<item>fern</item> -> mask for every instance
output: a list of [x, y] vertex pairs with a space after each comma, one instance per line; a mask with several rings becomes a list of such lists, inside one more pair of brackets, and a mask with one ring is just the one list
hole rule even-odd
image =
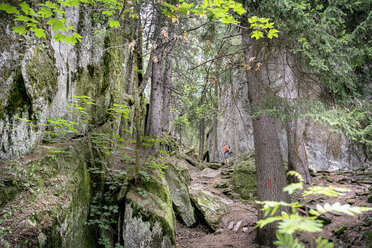
[[331, 184], [329, 187], [325, 187], [317, 186], [309, 187], [303, 194], [305, 197], [311, 195], [317, 195], [319, 194], [332, 197], [336, 197], [340, 195], [342, 193], [350, 191], [349, 189], [345, 188], [341, 188], [333, 187]]
[[304, 245], [300, 243], [298, 239], [293, 239], [292, 235], [284, 234], [278, 233], [280, 232], [276, 232], [276, 236], [278, 240], [273, 242], [273, 244], [280, 248], [305, 248], [305, 246]]
[[348, 204], [342, 205], [338, 202], [337, 202], [332, 205], [331, 205], [328, 203], [327, 203], [323, 206], [322, 206], [319, 204], [317, 204], [316, 208], [317, 210], [310, 209], [310, 214], [319, 216], [318, 215], [328, 212], [338, 212], [347, 214], [352, 216], [355, 214], [359, 214], [366, 211], [371, 211], [372, 209], [372, 208], [364, 207], [356, 207], [358, 206], [352, 207]]

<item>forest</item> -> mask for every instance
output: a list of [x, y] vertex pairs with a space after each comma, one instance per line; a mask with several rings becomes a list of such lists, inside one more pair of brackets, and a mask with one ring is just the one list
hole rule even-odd
[[292, 247], [297, 248], [372, 247], [372, 0], [322, 0], [100, 0], [1, 0], [0, 8], [0, 248], [45, 247], [161, 248]]

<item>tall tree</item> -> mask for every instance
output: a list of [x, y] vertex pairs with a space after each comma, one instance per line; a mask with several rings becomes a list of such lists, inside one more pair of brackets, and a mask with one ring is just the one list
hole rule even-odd
[[177, 41], [173, 35], [173, 25], [170, 20], [161, 13], [160, 6], [154, 5], [154, 26], [153, 39], [154, 41], [152, 49], [152, 58], [150, 62], [152, 64], [151, 69], [152, 69], [151, 76], [151, 86], [150, 105], [146, 129], [146, 135], [154, 138], [160, 136], [162, 132], [169, 132], [171, 94], [170, 93], [172, 85], [171, 81], [172, 73], [172, 52], [174, 44]]
[[[258, 116], [252, 119], [256, 164], [257, 198], [260, 201], [284, 201], [289, 202], [289, 195], [282, 190], [286, 185], [285, 169], [284, 168], [280, 150], [278, 134], [276, 128], [276, 119], [265, 114], [258, 114]], [[244, 50], [245, 64], [249, 65], [255, 57], [255, 68], [246, 72], [248, 88], [248, 96], [251, 108], [251, 115], [257, 114], [257, 106], [266, 98], [273, 94], [270, 87], [270, 83], [266, 81], [265, 73], [268, 73], [264, 69], [260, 69], [259, 65], [268, 59], [265, 50], [267, 44], [266, 40], [262, 39], [255, 41], [250, 38], [250, 32], [247, 18], [243, 18], [241, 23], [243, 27], [241, 32], [242, 34], [242, 43]], [[258, 243], [266, 245], [271, 245], [276, 238], [275, 233], [275, 225], [271, 224], [257, 230], [257, 239]], [[258, 219], [263, 219], [264, 213], [260, 210], [258, 214]]]

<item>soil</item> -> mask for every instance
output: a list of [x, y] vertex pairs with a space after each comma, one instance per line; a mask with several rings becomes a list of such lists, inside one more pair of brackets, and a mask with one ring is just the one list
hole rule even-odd
[[[216, 177], [210, 178], [202, 176], [199, 169], [193, 166], [189, 165], [189, 169], [193, 180], [189, 186], [190, 188], [197, 187], [208, 191], [218, 196], [226, 199], [233, 200], [233, 204], [228, 205], [228, 211], [223, 217], [219, 229], [214, 233], [208, 228], [201, 224], [194, 228], [189, 228], [178, 221], [177, 226], [177, 247], [188, 248], [221, 248], [260, 247], [255, 242], [256, 231], [257, 211], [255, 206], [251, 203], [236, 198], [236, 194], [227, 196], [222, 193], [223, 189], [217, 189], [212, 186], [213, 182], [222, 180], [220, 172]], [[341, 187], [350, 189], [350, 191], [338, 197], [312, 196], [305, 199], [295, 195], [293, 200], [299, 201], [303, 205], [314, 208], [318, 203], [323, 205], [327, 202], [331, 204], [338, 201], [343, 204], [349, 204], [353, 206], [363, 206], [372, 207], [372, 204], [367, 202], [367, 197], [371, 192], [372, 176], [367, 173], [365, 174], [341, 173], [321, 173], [313, 174], [312, 185]], [[331, 220], [330, 224], [324, 226], [322, 233], [315, 233], [314, 236], [326, 238], [332, 241], [336, 245], [333, 247], [356, 247], [358, 248], [367, 247], [367, 240], [368, 236], [372, 231], [372, 211], [355, 216], [332, 214], [325, 215]], [[310, 240], [314, 238], [308, 234], [297, 235], [299, 239], [308, 246], [310, 246]], [[335, 235], [334, 231], [339, 228], [346, 230], [340, 234]], [[235, 228], [238, 221], [243, 221], [237, 231]], [[224, 167], [217, 170], [219, 173]]]

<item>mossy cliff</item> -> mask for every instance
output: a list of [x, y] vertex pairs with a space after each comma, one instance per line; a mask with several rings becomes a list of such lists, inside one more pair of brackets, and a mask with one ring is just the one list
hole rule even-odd
[[[44, 150], [39, 150], [40, 154], [15, 162], [5, 170], [8, 179], [12, 177], [13, 184], [18, 190], [16, 195], [8, 198], [3, 210], [9, 214], [2, 216], [2, 234], [0, 240], [2, 247], [16, 247], [20, 244], [28, 244], [32, 246], [47, 247], [95, 247], [95, 239], [91, 228], [83, 224], [88, 217], [91, 195], [91, 181], [88, 169], [88, 148], [83, 142], [77, 142], [63, 148], [63, 152], [57, 158], [51, 155], [46, 155]], [[7, 185], [2, 184], [2, 192], [8, 189]]]
[[[94, 124], [100, 125], [107, 121], [107, 110], [114, 104], [132, 104], [122, 97], [128, 93], [129, 85], [135, 82], [129, 80], [134, 70], [127, 69], [136, 65], [126, 46], [131, 41], [134, 31], [133, 20], [129, 19], [117, 29], [108, 30], [94, 9], [85, 5], [67, 9], [65, 16], [83, 37], [82, 42], [75, 45], [50, 40], [19, 36], [11, 32], [11, 28], [14, 24], [11, 16], [1, 12], [0, 19], [0, 38], [5, 41], [0, 44], [0, 75], [5, 75], [0, 78], [0, 138], [0, 159], [9, 159], [29, 153], [40, 140], [47, 120], [55, 117], [68, 120], [72, 118], [65, 105], [72, 100], [73, 96], [86, 95], [95, 100], [97, 104], [87, 109]], [[120, 120], [118, 126], [130, 129], [131, 124], [127, 124], [125, 120]], [[36, 126], [32, 128], [18, 118], [29, 120]], [[145, 104], [142, 100], [141, 110]]]

